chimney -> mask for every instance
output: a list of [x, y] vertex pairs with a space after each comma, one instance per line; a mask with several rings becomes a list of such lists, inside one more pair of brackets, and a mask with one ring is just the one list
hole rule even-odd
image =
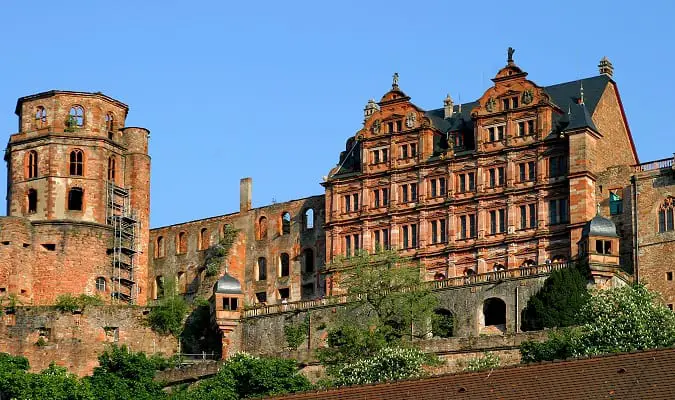
[[451, 117], [453, 113], [453, 108], [454, 104], [452, 99], [448, 93], [444, 101], [444, 118], [446, 119]]
[[240, 213], [245, 213], [251, 209], [252, 200], [252, 178], [249, 177], [240, 179]]
[[598, 65], [600, 75], [606, 75], [611, 78], [613, 77], [613, 66], [612, 64], [607, 57], [603, 57]]

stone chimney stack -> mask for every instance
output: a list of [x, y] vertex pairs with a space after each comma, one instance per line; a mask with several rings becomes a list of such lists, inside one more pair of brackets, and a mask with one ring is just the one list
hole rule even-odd
[[252, 178], [249, 177], [240, 179], [240, 213], [244, 213], [250, 210], [252, 205]]
[[444, 100], [444, 118], [446, 119], [451, 117], [453, 113], [453, 109], [454, 105], [453, 101], [450, 95], [448, 93], [446, 97]]
[[603, 57], [599, 63], [598, 66], [600, 75], [606, 75], [611, 78], [613, 77], [613, 69], [614, 69], [612, 64], [607, 57]]

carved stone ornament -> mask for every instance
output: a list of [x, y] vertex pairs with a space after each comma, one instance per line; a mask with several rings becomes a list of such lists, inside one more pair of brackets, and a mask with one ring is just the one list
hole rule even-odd
[[533, 100], [533, 93], [531, 89], [528, 89], [524, 91], [521, 97], [521, 103], [524, 104], [530, 104]]
[[416, 113], [412, 112], [409, 112], [406, 116], [406, 127], [408, 128], [412, 128], [415, 126], [416, 122]]
[[381, 121], [378, 119], [373, 122], [372, 128], [372, 132], [376, 134], [379, 134], [381, 129]]
[[486, 110], [489, 112], [493, 112], [495, 108], [496, 104], [495, 98], [491, 97], [487, 100], [486, 105]]

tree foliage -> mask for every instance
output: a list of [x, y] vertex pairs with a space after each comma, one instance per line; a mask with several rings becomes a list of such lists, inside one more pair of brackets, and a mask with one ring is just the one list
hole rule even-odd
[[586, 272], [576, 267], [554, 271], [546, 280], [540, 291], [529, 299], [527, 306], [522, 313], [522, 329], [527, 331], [532, 330], [539, 330], [546, 328], [565, 327], [579, 324], [579, 312], [590, 296], [587, 288], [588, 276]]
[[648, 290], [643, 284], [627, 286], [595, 292], [581, 309], [579, 317], [580, 325], [576, 328], [568, 328], [556, 333], [552, 333], [547, 341], [542, 343], [525, 342], [521, 346], [521, 354], [524, 362], [548, 360], [582, 356], [650, 349], [675, 345], [675, 314], [661, 303], [657, 294]]
[[187, 315], [189, 308], [184, 298], [176, 293], [175, 281], [168, 280], [165, 285], [165, 296], [159, 300], [157, 305], [153, 307], [147, 316], [147, 321], [150, 327], [156, 332], [167, 335], [172, 334], [177, 337], [181, 336], [184, 326], [184, 321]]
[[74, 296], [70, 294], [61, 294], [56, 299], [55, 306], [59, 311], [66, 312], [83, 311], [88, 306], [100, 306], [104, 304], [104, 302], [102, 298], [96, 295], [81, 294], [78, 296]]
[[342, 364], [332, 370], [333, 383], [337, 386], [342, 386], [367, 384], [385, 381], [392, 381], [420, 377], [426, 374], [422, 366], [433, 362], [429, 356], [416, 348], [386, 347], [379, 350], [376, 354], [371, 357], [359, 359], [352, 363]]

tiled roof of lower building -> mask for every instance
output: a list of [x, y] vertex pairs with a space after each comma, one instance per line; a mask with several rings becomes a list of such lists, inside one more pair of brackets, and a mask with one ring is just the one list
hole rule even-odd
[[453, 374], [421, 379], [371, 385], [355, 386], [323, 391], [301, 393], [277, 397], [274, 399], [285, 400], [319, 399], [326, 400], [402, 400], [423, 399], [427, 400], [464, 399], [488, 399], [517, 400], [544, 399], [548, 400], [571, 399], [675, 399], [675, 349], [662, 349], [589, 358], [515, 366], [481, 372]]

